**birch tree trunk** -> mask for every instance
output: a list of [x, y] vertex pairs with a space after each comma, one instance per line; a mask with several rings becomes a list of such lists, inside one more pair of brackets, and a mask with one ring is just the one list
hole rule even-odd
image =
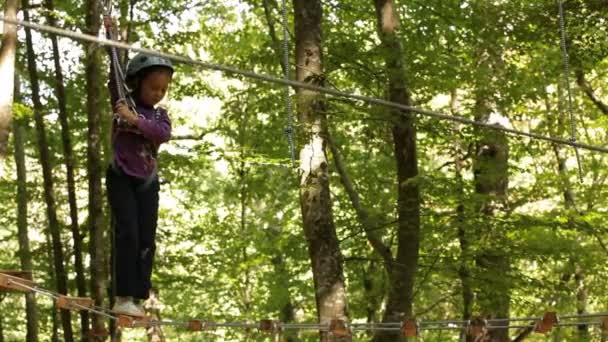
[[[74, 251], [77, 291], [79, 297], [86, 297], [86, 284], [83, 259], [82, 237], [80, 231], [78, 223], [78, 209], [77, 205], [74, 175], [74, 157], [68, 120], [68, 115], [66, 107], [66, 98], [62, 68], [60, 61], [60, 53], [56, 36], [51, 33], [50, 37], [52, 45], [55, 73], [55, 89], [59, 111], [59, 116], [61, 128], [61, 134], [63, 145], [63, 150], [65, 161], [67, 186], [70, 217], [70, 226], [74, 247]], [[82, 336], [87, 336], [89, 329], [89, 318], [88, 311], [80, 311], [81, 331]], [[45, 5], [48, 11], [47, 19], [50, 26], [56, 26], [56, 20], [53, 14], [54, 10], [53, 0], [45, 0]]]
[[[327, 130], [324, 98], [317, 92], [298, 88], [298, 116], [303, 125], [307, 142], [300, 152], [301, 181], [300, 186], [300, 201], [305, 235], [312, 266], [318, 317], [321, 324], [329, 324], [332, 319], [348, 320], [347, 299], [343, 271], [343, 262], [333, 218], [329, 187], [329, 174], [326, 150], [326, 136]], [[320, 0], [294, 0], [296, 49], [296, 80], [322, 86], [323, 68], [321, 19], [323, 14]], [[321, 332], [321, 341], [329, 341], [330, 337], [327, 332]]]
[[[398, 248], [394, 264], [390, 265], [388, 274], [389, 282], [388, 296], [383, 321], [390, 322], [400, 321], [407, 317], [411, 317], [413, 313], [413, 289], [418, 263], [420, 224], [420, 207], [419, 190], [417, 184], [411, 180], [418, 175], [415, 119], [411, 113], [399, 110], [390, 110], [393, 123], [392, 133], [394, 144], [394, 152], [397, 170], [398, 214]], [[406, 72], [403, 62], [405, 58], [403, 48], [397, 35], [398, 20], [393, 0], [374, 0], [382, 54], [385, 59], [385, 71], [388, 76], [387, 89], [387, 96], [390, 101], [410, 106], [412, 103], [406, 79]], [[374, 341], [398, 341], [403, 338], [400, 334], [393, 332], [379, 332], [375, 337]]]
[[[84, 45], [85, 51], [85, 67], [87, 100], [86, 104], [88, 119], [87, 150], [87, 160], [89, 195], [89, 231], [90, 272], [91, 276], [90, 283], [92, 296], [96, 306], [103, 306], [106, 289], [107, 276], [105, 268], [104, 229], [102, 181], [102, 161], [101, 156], [102, 144], [100, 124], [101, 120], [101, 111], [100, 96], [102, 84], [100, 67], [101, 63], [100, 51], [94, 43], [88, 43]], [[85, 33], [97, 36], [100, 28], [100, 10], [98, 0], [86, 0]], [[97, 332], [105, 331], [105, 324], [102, 317], [98, 315], [92, 315], [92, 331]]]
[[[12, 108], [14, 93], [14, 86], [15, 64], [17, 40], [17, 26], [5, 23], [0, 50], [0, 79], [5, 86], [0, 93], [0, 161], [6, 157], [8, 140], [12, 118]], [[4, 17], [11, 20], [17, 20], [18, 0], [5, 0]], [[3, 173], [2, 167], [0, 163], [0, 177]]]
[[[39, 83], [34, 49], [32, 39], [31, 30], [26, 28], [26, 38], [28, 69], [32, 92], [32, 101], [34, 105], [34, 113], [38, 144], [40, 162], [42, 167], [44, 186], [44, 196], [47, 210], [48, 226], [51, 236], [57, 291], [62, 294], [67, 295], [67, 275], [64, 266], [64, 255], [59, 224], [57, 217], [52, 170], [43, 116], [43, 108], [40, 98]], [[73, 341], [73, 335], [71, 323], [71, 313], [67, 310], [61, 310], [61, 318], [64, 335], [64, 341]], [[29, 21], [28, 0], [23, 0], [23, 13], [25, 21]]]

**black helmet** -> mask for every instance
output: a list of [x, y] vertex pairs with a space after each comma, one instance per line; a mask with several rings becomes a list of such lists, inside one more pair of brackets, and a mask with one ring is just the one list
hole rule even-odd
[[167, 59], [158, 56], [150, 55], [143, 53], [138, 53], [135, 57], [130, 60], [127, 65], [126, 78], [129, 78], [134, 76], [143, 69], [155, 66], [166, 67], [173, 73], [174, 69], [172, 63]]

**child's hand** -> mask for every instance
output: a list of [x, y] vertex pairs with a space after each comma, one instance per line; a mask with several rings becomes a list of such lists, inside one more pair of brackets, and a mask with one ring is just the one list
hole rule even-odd
[[103, 19], [104, 27], [108, 30], [110, 30], [113, 26], [113, 21], [111, 17], [112, 16], [104, 15]]
[[139, 118], [137, 114], [133, 112], [127, 104], [123, 101], [119, 101], [116, 105], [115, 110], [119, 117], [125, 120], [130, 124], [132, 125], [136, 125]]

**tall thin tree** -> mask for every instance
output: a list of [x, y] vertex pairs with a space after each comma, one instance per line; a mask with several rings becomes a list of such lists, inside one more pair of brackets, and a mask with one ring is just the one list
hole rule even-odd
[[[64, 266], [64, 253], [63, 249], [59, 223], [57, 217], [57, 208], [54, 193], [54, 188], [51, 163], [46, 135], [46, 130], [44, 122], [43, 113], [44, 109], [41, 102], [35, 52], [33, 48], [32, 34], [30, 29], [26, 27], [26, 40], [28, 68], [32, 93], [32, 101], [34, 105], [34, 115], [37, 134], [39, 153], [39, 157], [43, 172], [44, 190], [44, 196], [47, 210], [48, 226], [51, 236], [57, 291], [62, 294], [67, 294], [67, 275]], [[73, 335], [71, 323], [71, 313], [67, 310], [61, 310], [61, 316], [64, 335], [64, 341], [73, 341]], [[30, 20], [28, 8], [29, 8], [28, 0], [23, 0], [23, 14], [26, 21]]]
[[[456, 183], [455, 191], [458, 198], [456, 208], [457, 215], [454, 220], [454, 224], [457, 228], [460, 248], [460, 256], [458, 272], [462, 288], [462, 319], [469, 321], [472, 317], [472, 313], [474, 296], [472, 282], [471, 270], [469, 265], [471, 261], [471, 245], [470, 238], [467, 234], [467, 225], [465, 211], [465, 183], [463, 174], [465, 169], [464, 161], [465, 159], [465, 147], [460, 137], [454, 139], [453, 146], [454, 164]], [[450, 99], [450, 110], [451, 114], [457, 116], [459, 111], [459, 106], [458, 93], [456, 88], [451, 90]], [[463, 330], [460, 333], [460, 339], [464, 342], [473, 342], [475, 338]], [[456, 124], [453, 131], [458, 132], [461, 130], [461, 124]]]
[[[388, 296], [383, 321], [399, 321], [412, 316], [414, 284], [418, 263], [420, 231], [420, 198], [418, 184], [411, 180], [418, 175], [416, 136], [416, 130], [414, 117], [411, 113], [399, 110], [391, 110], [390, 116], [393, 123], [392, 132], [397, 173], [397, 208], [398, 224], [397, 239], [398, 247], [394, 264], [388, 265], [388, 275], [389, 281]], [[373, 0], [377, 18], [377, 27], [381, 43], [380, 48], [384, 57], [385, 69], [387, 77], [387, 96], [390, 101], [410, 106], [412, 105], [410, 91], [406, 79], [406, 72], [404, 64], [405, 58], [403, 47], [397, 33], [398, 21], [397, 12], [393, 0]], [[398, 334], [381, 332], [376, 335], [375, 341], [395, 341], [401, 338]]]
[[[261, 4], [255, 3], [263, 7], [270, 38], [271, 38], [277, 59], [276, 60], [281, 67], [284, 75], [286, 71], [286, 67], [284, 63], [281, 63], [282, 57], [281, 44], [275, 29], [275, 21], [272, 14], [273, 5], [277, 5], [274, 1], [270, 2], [270, 0], [263, 0]], [[295, 318], [294, 306], [290, 295], [288, 286], [280, 288], [274, 287], [275, 291], [279, 292], [272, 298], [284, 298], [279, 316], [281, 322], [293, 322]], [[287, 267], [283, 253], [280, 249], [276, 248], [275, 254], [272, 258], [272, 264], [277, 277], [289, 278], [285, 276]], [[279, 234], [274, 230], [267, 230], [268, 238], [274, 241], [278, 238]], [[295, 337], [287, 334], [282, 336], [283, 340], [286, 342], [293, 342]], [[288, 283], [288, 279], [283, 279], [284, 283]]]
[[[575, 192], [569, 178], [569, 170], [567, 164], [567, 158], [561, 145], [553, 143], [552, 147], [555, 157], [558, 175], [560, 179], [560, 187], [563, 193], [564, 207], [568, 216], [567, 227], [569, 230], [576, 229], [576, 213], [583, 214], [578, 210], [575, 196]], [[551, 136], [558, 137], [566, 131], [566, 120], [565, 118], [563, 86], [558, 83], [557, 90], [557, 110], [552, 110], [551, 101], [548, 93], [545, 94], [545, 104], [548, 115], [549, 128]], [[571, 260], [570, 264], [574, 275], [575, 286], [576, 290], [577, 314], [586, 314], [587, 306], [588, 291], [585, 285], [585, 272], [584, 268], [579, 261]], [[588, 325], [581, 325], [577, 327], [578, 337], [579, 341], [586, 341], [590, 338]], [[570, 275], [565, 275], [563, 279], [571, 279]]]
[[[25, 150], [25, 128], [27, 125], [25, 117], [16, 117], [13, 122], [14, 151], [14, 155], [17, 172], [17, 218], [19, 249], [19, 257], [22, 271], [31, 271], [33, 270], [28, 231], [28, 221], [27, 223], [28, 207], [27, 179]], [[26, 342], [38, 342], [38, 320], [36, 306], [36, 299], [34, 293], [26, 293], [25, 297], [26, 303], [26, 317], [27, 323]], [[16, 76], [15, 81], [15, 99], [17, 99], [19, 86], [18, 78]]]
[[[475, 192], [479, 195], [480, 201], [473, 201], [476, 205], [475, 210], [479, 214], [478, 221], [474, 226], [477, 230], [471, 233], [488, 242], [476, 251], [475, 260], [478, 267], [479, 294], [477, 298], [481, 313], [484, 317], [499, 318], [509, 317], [510, 301], [510, 287], [509, 274], [510, 262], [509, 257], [502, 248], [496, 246], [503, 243], [504, 236], [500, 225], [495, 217], [505, 210], [508, 181], [508, 161], [509, 151], [507, 138], [502, 131], [474, 129], [477, 136], [473, 166]], [[474, 114], [476, 121], [488, 124], [492, 123], [491, 114], [497, 110], [495, 88], [492, 80], [495, 68], [499, 68], [500, 55], [480, 47], [477, 54], [477, 60], [474, 95], [475, 99]], [[489, 330], [492, 341], [509, 341], [507, 329]]]
[[[80, 297], [86, 297], [86, 283], [83, 259], [82, 237], [78, 223], [78, 210], [76, 196], [74, 173], [74, 154], [73, 150], [66, 106], [66, 97], [63, 73], [60, 58], [60, 52], [56, 35], [52, 34], [50, 36], [52, 47], [55, 71], [55, 90], [59, 111], [59, 116], [61, 128], [61, 134], [63, 145], [63, 150], [65, 161], [70, 219], [70, 228], [73, 240], [77, 290]], [[45, 0], [49, 25], [56, 26], [55, 10], [53, 0]], [[81, 326], [81, 334], [87, 337], [89, 329], [89, 317], [87, 311], [83, 310], [80, 312]]]
[[[333, 319], [348, 319], [347, 300], [343, 271], [343, 260], [333, 218], [329, 187], [329, 170], [326, 149], [327, 127], [324, 98], [317, 92], [298, 88], [298, 115], [303, 125], [307, 142], [300, 152], [300, 166], [302, 171], [300, 187], [300, 201], [305, 235], [312, 265], [318, 317], [321, 324], [328, 324]], [[320, 0], [293, 0], [295, 16], [296, 62], [296, 80], [322, 86], [323, 82], [323, 74], [322, 31], [321, 27], [322, 9]], [[330, 338], [328, 332], [321, 332], [321, 340], [326, 341]]]
[[[85, 44], [85, 67], [87, 98], [86, 105], [88, 117], [87, 152], [87, 161], [89, 192], [89, 233], [90, 239], [89, 248], [90, 252], [91, 290], [96, 306], [102, 306], [104, 301], [107, 279], [107, 275], [105, 267], [104, 231], [103, 227], [104, 223], [102, 181], [102, 160], [101, 156], [102, 144], [100, 124], [101, 120], [101, 99], [99, 95], [101, 92], [102, 80], [100, 68], [101, 62], [100, 50], [92, 42]], [[97, 36], [101, 25], [100, 11], [98, 0], [86, 0], [85, 32], [91, 35]], [[93, 315], [93, 331], [98, 332], [105, 331], [105, 325], [103, 319], [98, 315]]]

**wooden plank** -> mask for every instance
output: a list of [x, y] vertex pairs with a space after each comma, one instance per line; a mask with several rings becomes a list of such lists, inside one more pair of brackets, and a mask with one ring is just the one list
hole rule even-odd
[[28, 287], [34, 287], [35, 285], [32, 279], [32, 273], [25, 271], [0, 270], [0, 292], [31, 292], [34, 291], [21, 285], [22, 284]]
[[71, 297], [61, 295], [56, 300], [56, 305], [61, 309], [80, 311], [93, 307], [93, 301], [91, 298], [83, 297]]

